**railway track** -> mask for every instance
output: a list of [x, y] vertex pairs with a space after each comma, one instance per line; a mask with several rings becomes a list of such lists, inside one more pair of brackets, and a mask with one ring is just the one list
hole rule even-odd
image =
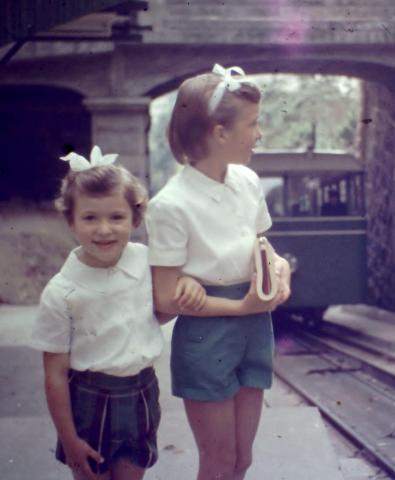
[[388, 349], [382, 348], [380, 346], [357, 344], [337, 335], [333, 331], [329, 334], [320, 330], [317, 334], [304, 331], [303, 335], [305, 339], [309, 339], [323, 348], [327, 347], [343, 355], [360, 363], [362, 370], [385, 383], [387, 383], [391, 388], [395, 388], [395, 355], [388, 351]]
[[289, 334], [284, 334], [278, 339], [275, 363], [275, 373], [309, 403], [316, 406], [327, 419], [372, 460], [389, 474], [391, 478], [395, 478], [395, 376], [388, 372], [384, 373], [368, 362], [340, 351], [312, 335], [297, 329]]

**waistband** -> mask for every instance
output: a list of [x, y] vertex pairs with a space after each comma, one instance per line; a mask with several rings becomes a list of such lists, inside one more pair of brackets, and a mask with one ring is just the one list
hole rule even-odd
[[240, 299], [244, 297], [248, 291], [250, 287], [250, 282], [244, 282], [239, 284], [227, 285], [203, 285], [208, 295], [216, 297], [221, 297], [231, 299]]
[[127, 387], [141, 387], [147, 384], [155, 378], [155, 371], [153, 367], [149, 367], [144, 369], [136, 375], [123, 377], [110, 375], [100, 372], [88, 371], [79, 371], [70, 369], [69, 374], [70, 381], [76, 381], [79, 383], [94, 386], [98, 388], [113, 389], [119, 389]]
[[[213, 324], [212, 319], [225, 319], [229, 322], [237, 322], [241, 319], [245, 319], [247, 317], [251, 319], [260, 319], [270, 320], [271, 316], [269, 312], [261, 312], [238, 316], [227, 316], [221, 315], [206, 317], [195, 316], [192, 314], [180, 314], [176, 322], [176, 326], [181, 323], [198, 321], [196, 322], [202, 325], [204, 324], [208, 325]], [[208, 295], [216, 297], [219, 297], [236, 300], [242, 299], [247, 293], [250, 287], [250, 282], [244, 282], [244, 283], [229, 285], [203, 285]], [[208, 323], [205, 321], [209, 320]]]

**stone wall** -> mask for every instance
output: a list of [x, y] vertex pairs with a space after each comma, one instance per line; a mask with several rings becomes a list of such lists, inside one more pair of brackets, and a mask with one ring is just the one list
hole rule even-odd
[[366, 83], [364, 86], [365, 102], [361, 136], [363, 156], [366, 163], [366, 189], [368, 228], [368, 255], [369, 287], [373, 302], [382, 307], [395, 311], [395, 197], [394, 193], [395, 169], [395, 91], [378, 84]]
[[152, 31], [144, 34], [144, 41], [168, 42], [205, 43], [209, 37], [211, 43], [235, 42], [252, 44], [256, 43], [293, 44], [305, 43], [316, 44], [327, 42], [357, 43], [362, 42], [393, 43], [393, 20], [395, 13], [395, 3], [391, 0], [306, 0], [249, 0], [242, 2], [238, 0], [217, 1], [205, 0], [157, 0], [149, 4], [149, 10], [146, 14], [150, 18], [149, 22], [153, 27]]
[[30, 202], [0, 202], [0, 303], [19, 304], [36, 304], [44, 287], [48, 281], [61, 267], [70, 250], [76, 245], [64, 219], [54, 211], [51, 205], [35, 205]]

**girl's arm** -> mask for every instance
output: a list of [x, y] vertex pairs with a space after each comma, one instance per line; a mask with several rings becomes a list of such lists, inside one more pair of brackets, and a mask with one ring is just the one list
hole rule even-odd
[[81, 472], [87, 480], [95, 480], [96, 478], [89, 466], [88, 457], [92, 457], [95, 461], [99, 462], [103, 461], [99, 453], [94, 450], [83, 440], [77, 434], [73, 420], [71, 406], [68, 381], [69, 363], [69, 354], [55, 353], [44, 352], [43, 357], [45, 377], [45, 391], [49, 410], [60, 440], [65, 452], [67, 463], [72, 470]]
[[[178, 278], [175, 292], [174, 299], [177, 303], [177, 309], [191, 308], [195, 311], [200, 310], [205, 304], [207, 296], [205, 290], [196, 279], [189, 276], [183, 276]], [[175, 314], [167, 314], [159, 311], [155, 311], [156, 318], [161, 325], [175, 318]]]
[[165, 267], [153, 266], [152, 273], [155, 307], [157, 311], [174, 316], [180, 314], [188, 314], [201, 317], [214, 316], [237, 316], [266, 311], [271, 311], [275, 309], [278, 304], [276, 301], [277, 297], [269, 302], [264, 302], [260, 300], [256, 293], [256, 278], [253, 276], [250, 289], [244, 298], [236, 300], [210, 296], [205, 296], [206, 300], [199, 310], [187, 305], [180, 307], [177, 297], [177, 284], [178, 280], [182, 275], [178, 267]]
[[162, 325], [174, 319], [176, 315], [163, 313], [159, 311], [155, 311], [155, 316], [158, 322]]

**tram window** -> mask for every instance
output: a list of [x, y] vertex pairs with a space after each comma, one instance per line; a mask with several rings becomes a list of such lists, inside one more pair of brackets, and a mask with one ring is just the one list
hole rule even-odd
[[289, 176], [285, 175], [284, 177], [266, 177], [261, 179], [267, 202], [269, 211], [273, 217], [292, 216], [314, 216], [319, 215], [319, 201], [318, 199], [321, 194], [319, 190], [320, 183], [318, 178], [307, 176]]
[[292, 216], [316, 216], [318, 213], [319, 203], [321, 195], [320, 192], [320, 180], [318, 177], [309, 175], [289, 176], [287, 179], [287, 195], [286, 195], [288, 206], [287, 205], [288, 214]]
[[284, 179], [281, 177], [264, 177], [266, 178], [261, 178], [262, 186], [265, 194], [266, 200], [270, 214], [275, 217], [285, 215], [284, 194]]
[[321, 215], [326, 216], [342, 216], [347, 215], [347, 203], [342, 200], [341, 191], [343, 190], [335, 188], [331, 188], [328, 193], [326, 201], [321, 205]]
[[264, 190], [269, 211], [273, 217], [296, 216], [306, 216], [310, 217], [321, 216], [331, 216], [364, 215], [362, 183], [360, 174], [348, 174], [340, 176], [335, 176], [330, 174], [310, 175], [297, 175], [285, 174], [284, 176], [268, 177], [261, 178], [262, 185]]

